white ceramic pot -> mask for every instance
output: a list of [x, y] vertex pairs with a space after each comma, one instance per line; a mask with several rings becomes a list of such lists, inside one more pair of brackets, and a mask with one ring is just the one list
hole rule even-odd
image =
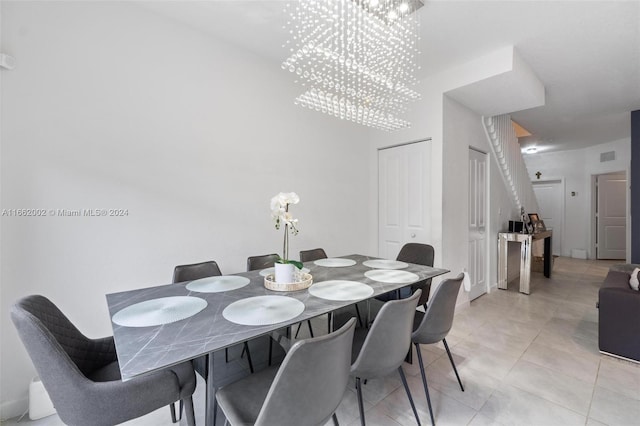
[[290, 283], [294, 282], [295, 265], [288, 263], [287, 264], [275, 263], [275, 283]]

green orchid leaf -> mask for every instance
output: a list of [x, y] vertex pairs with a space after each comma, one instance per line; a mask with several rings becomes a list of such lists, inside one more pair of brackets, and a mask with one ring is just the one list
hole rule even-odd
[[287, 262], [292, 264], [299, 269], [302, 269], [303, 267], [303, 263], [298, 261], [289, 260], [289, 261]]

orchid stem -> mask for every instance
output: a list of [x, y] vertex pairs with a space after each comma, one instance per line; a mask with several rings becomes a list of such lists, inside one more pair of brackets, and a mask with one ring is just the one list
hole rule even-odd
[[[286, 263], [288, 259], [288, 223], [285, 223], [284, 235], [283, 250], [284, 263]], [[286, 204], [285, 208], [285, 212], [288, 212], [289, 204]]]

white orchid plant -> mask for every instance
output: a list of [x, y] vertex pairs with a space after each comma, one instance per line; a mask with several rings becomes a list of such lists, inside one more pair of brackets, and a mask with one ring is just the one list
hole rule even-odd
[[288, 210], [290, 205], [299, 203], [300, 199], [298, 195], [294, 192], [286, 193], [282, 192], [272, 197], [270, 205], [272, 218], [275, 224], [275, 228], [279, 230], [284, 224], [284, 233], [283, 252], [277, 263], [288, 264], [293, 264], [300, 270], [303, 266], [301, 262], [300, 262], [289, 259], [289, 234], [294, 235], [298, 234], [297, 221]]

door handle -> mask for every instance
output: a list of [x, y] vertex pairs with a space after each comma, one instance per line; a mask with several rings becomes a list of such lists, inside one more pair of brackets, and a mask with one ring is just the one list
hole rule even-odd
[[415, 232], [414, 234], [413, 232], [411, 235], [411, 238], [415, 238], [416, 236]]

